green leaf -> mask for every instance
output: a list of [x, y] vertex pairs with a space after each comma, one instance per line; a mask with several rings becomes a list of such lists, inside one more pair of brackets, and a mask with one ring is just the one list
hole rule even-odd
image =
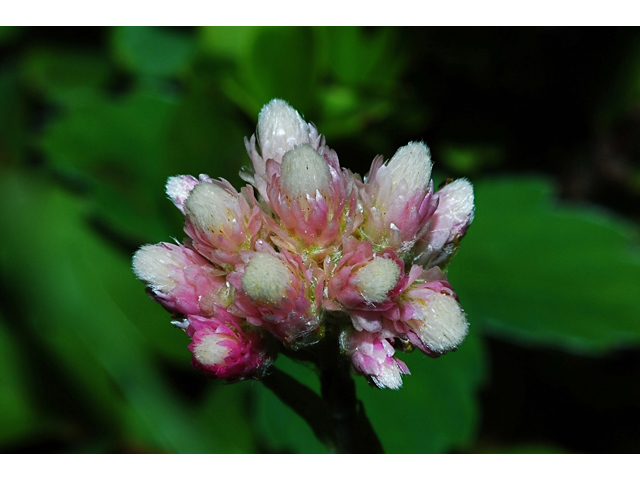
[[317, 29], [323, 44], [323, 54], [329, 70], [338, 82], [344, 85], [356, 85], [370, 88], [377, 91], [389, 88], [395, 83], [405, 61], [403, 52], [394, 47], [393, 31], [385, 27], [372, 32], [365, 32], [363, 27], [323, 27]]
[[637, 231], [625, 222], [594, 209], [554, 205], [550, 183], [540, 179], [521, 178], [488, 180], [475, 183], [476, 218], [462, 244], [459, 255], [453, 260], [449, 276], [472, 325], [477, 322], [490, 331], [506, 338], [529, 343], [542, 343], [581, 352], [600, 352], [617, 347], [636, 344], [640, 339], [640, 256], [637, 246]]
[[[110, 394], [104, 401], [96, 400], [96, 406], [109, 415], [117, 415], [109, 400], [118, 392], [113, 389], [114, 384], [125, 399], [123, 415], [134, 418], [136, 427], [146, 433], [153, 443], [146, 447], [188, 453], [220, 451], [220, 446], [214, 434], [203, 430], [164, 381], [153, 361], [147, 338], [150, 332], [136, 328], [135, 319], [128, 317], [129, 308], [122, 305], [123, 298], [113, 292], [113, 283], [118, 281], [111, 269], [121, 268], [129, 277], [128, 259], [124, 259], [84, 227], [81, 205], [78, 200], [34, 177], [27, 178], [10, 173], [1, 179], [0, 223], [12, 226], [0, 232], [1, 243], [11, 254], [7, 273], [14, 279], [10, 292], [24, 308], [23, 314], [33, 330], [44, 342], [65, 344], [67, 354], [66, 361], [74, 361], [77, 367], [70, 370], [74, 375], [78, 369], [91, 370], [99, 378], [105, 374], [110, 378]], [[96, 386], [79, 374], [80, 386], [92, 392]], [[149, 302], [140, 288], [140, 301]], [[116, 423], [125, 420], [111, 417]], [[185, 362], [191, 357], [185, 351]], [[59, 355], [61, 349], [53, 348]]]
[[174, 172], [167, 164], [165, 153], [168, 133], [171, 127], [176, 107], [174, 102], [157, 93], [139, 91], [116, 101], [95, 95], [47, 126], [40, 143], [50, 162], [65, 174], [78, 177], [88, 189], [94, 201], [94, 213], [122, 235], [140, 240], [166, 239], [172, 232], [168, 230], [161, 208], [168, 204], [163, 190], [167, 177]]
[[244, 186], [246, 182], [241, 182], [238, 173], [243, 163], [248, 161], [243, 139], [252, 134], [251, 130], [244, 131], [239, 128], [238, 110], [217, 91], [217, 86], [210, 83], [210, 79], [204, 76], [200, 79], [194, 79], [185, 93], [176, 109], [167, 138], [166, 157], [170, 175], [185, 174], [196, 176], [203, 172], [214, 178], [225, 178], [237, 187]]
[[[327, 449], [314, 435], [312, 430], [307, 423], [290, 408], [286, 405], [270, 390], [264, 386], [254, 382], [252, 386], [253, 388], [256, 407], [254, 424], [259, 438], [272, 452], [287, 453], [327, 453]], [[301, 365], [286, 357], [280, 356], [275, 365], [305, 385], [317, 392], [319, 389], [317, 377], [311, 369]]]
[[202, 50], [206, 53], [216, 57], [226, 58], [235, 62], [240, 62], [248, 58], [254, 41], [260, 30], [266, 28], [258, 26], [205, 26], [199, 28], [199, 43]]
[[22, 69], [22, 75], [27, 86], [51, 100], [63, 103], [80, 102], [94, 91], [106, 86], [111, 76], [111, 68], [106, 59], [101, 57], [97, 52], [46, 47], [39, 47], [28, 51], [23, 58]]
[[5, 325], [6, 321], [0, 314], [0, 376], [1, 380], [0, 385], [0, 425], [0, 447], [15, 442], [36, 431], [38, 427], [35, 411], [29, 396], [23, 360], [24, 352], [19, 351], [15, 340], [9, 329]]
[[19, 77], [14, 70], [8, 69], [0, 70], [0, 96], [3, 100], [0, 103], [0, 168], [4, 165], [18, 165], [23, 160], [25, 152], [27, 135], [25, 126], [26, 122], [26, 105], [20, 87], [20, 81]]
[[187, 69], [195, 51], [195, 39], [191, 36], [182, 32], [158, 27], [125, 26], [113, 28], [112, 41], [113, 55], [122, 66], [135, 74], [159, 77], [176, 77], [182, 75]]
[[212, 382], [198, 412], [200, 427], [207, 431], [214, 432], [220, 444], [218, 453], [226, 453], [230, 454], [241, 453], [254, 453], [255, 448], [254, 427], [247, 411], [247, 398], [254, 388], [261, 388], [253, 382], [245, 382], [234, 384], [223, 384], [219, 381]]
[[405, 376], [403, 385], [399, 391], [381, 390], [370, 386], [361, 378], [357, 379], [357, 396], [364, 402], [365, 410], [387, 453], [443, 453], [467, 447], [474, 438], [478, 425], [478, 407], [476, 399], [476, 391], [484, 375], [484, 356], [481, 343], [472, 323], [470, 334], [457, 351], [449, 353], [437, 359], [426, 358], [419, 350], [407, 355], [398, 354], [410, 369], [411, 375]]
[[308, 28], [278, 27], [260, 28], [252, 43], [249, 55], [240, 57], [236, 72], [228, 75], [222, 81], [224, 91], [234, 102], [245, 110], [252, 118], [256, 118], [262, 106], [274, 98], [283, 98], [295, 108], [306, 115], [312, 117], [315, 104], [315, 93], [318, 80], [318, 71], [315, 59], [316, 47], [313, 32]]

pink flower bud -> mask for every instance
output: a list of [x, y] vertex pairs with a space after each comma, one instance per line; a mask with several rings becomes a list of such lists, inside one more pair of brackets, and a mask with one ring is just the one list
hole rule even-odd
[[274, 99], [263, 107], [259, 115], [257, 130], [260, 149], [262, 158], [266, 161], [268, 159], [274, 159], [279, 162], [285, 153], [299, 145], [309, 143], [310, 127], [302, 118], [299, 113], [283, 100], [279, 99]]
[[352, 173], [340, 169], [338, 164], [330, 162], [309, 145], [305, 143], [286, 153], [280, 165], [270, 163], [267, 170], [271, 180], [267, 194], [271, 209], [279, 218], [281, 226], [274, 222], [269, 222], [269, 227], [278, 239], [279, 247], [294, 251], [306, 250], [318, 260], [322, 259], [326, 253], [325, 248], [334, 245], [339, 239], [352, 233], [360, 222], [360, 217], [357, 213], [357, 191]]
[[388, 340], [377, 333], [349, 330], [342, 333], [340, 339], [342, 349], [351, 359], [353, 369], [355, 373], [367, 376], [379, 388], [399, 389], [402, 385], [402, 374], [411, 374], [403, 361], [394, 357], [395, 351]]
[[190, 193], [195, 186], [203, 182], [211, 182], [211, 178], [204, 174], [200, 174], [199, 180], [189, 175], [174, 176], [169, 178], [166, 185], [166, 191], [167, 195], [180, 211], [184, 214], [186, 214], [184, 205]]
[[[440, 355], [456, 349], [467, 335], [469, 326], [464, 312], [460, 306], [451, 287], [446, 280], [432, 280], [421, 283], [417, 282], [404, 292], [400, 308], [402, 312], [402, 320], [408, 327], [413, 335], [408, 336], [416, 347], [428, 354]], [[425, 272], [423, 279], [432, 273]]]
[[329, 271], [327, 290], [327, 299], [324, 303], [324, 307], [329, 310], [348, 310], [373, 308], [378, 310], [381, 303], [387, 302], [391, 296], [395, 295], [401, 283], [404, 267], [402, 262], [392, 250], [387, 250], [374, 255], [371, 242], [358, 242], [355, 238], [351, 237], [343, 243], [343, 254], [339, 263], [332, 269], [328, 263], [324, 269]]
[[263, 327], [290, 347], [295, 348], [316, 342], [321, 334], [320, 303], [322, 298], [323, 276], [322, 271], [316, 267], [308, 267], [304, 265], [300, 256], [293, 256], [286, 251], [279, 253], [260, 239], [256, 244], [256, 252], [242, 252], [243, 264], [237, 266], [237, 270], [228, 275], [228, 280], [237, 290], [235, 301], [230, 310], [234, 315], [245, 317], [250, 324]]
[[259, 115], [257, 130], [258, 146], [256, 146], [256, 135], [252, 136], [250, 140], [245, 139], [245, 145], [252, 162], [253, 171], [241, 171], [240, 175], [246, 181], [254, 185], [262, 198], [267, 199], [267, 186], [270, 181], [267, 169], [267, 163], [270, 159], [274, 164], [280, 164], [285, 153], [302, 144], [309, 144], [322, 154], [325, 149], [324, 142], [314, 126], [304, 121], [298, 112], [282, 99], [275, 99], [263, 107]]
[[193, 315], [188, 317], [189, 326], [186, 332], [192, 339], [189, 349], [193, 354], [192, 365], [212, 377], [235, 381], [250, 378], [260, 379], [274, 359], [263, 336], [258, 332], [254, 330], [243, 332], [239, 325], [240, 319], [234, 317], [221, 309], [216, 317], [208, 318]]
[[433, 215], [430, 227], [424, 236], [415, 245], [415, 261], [428, 267], [445, 264], [450, 259], [457, 249], [459, 240], [464, 236], [474, 217], [474, 196], [472, 184], [467, 179], [458, 179], [448, 184], [434, 195], [438, 201], [438, 207]]
[[402, 257], [411, 250], [417, 238], [424, 234], [428, 222], [436, 207], [432, 194], [433, 187], [430, 178], [432, 165], [428, 148], [422, 143], [411, 143], [399, 149], [389, 162], [385, 165], [380, 157], [375, 158], [370, 172], [360, 190], [365, 216], [365, 220], [361, 228], [364, 237], [380, 248], [394, 248]]
[[185, 232], [192, 238], [194, 248], [213, 262], [228, 269], [238, 260], [237, 253], [243, 249], [249, 249], [255, 240], [262, 225], [262, 213], [259, 207], [255, 204], [250, 187], [246, 190], [246, 194], [254, 203], [253, 209], [249, 204], [244, 196], [238, 193], [227, 181], [212, 181], [198, 184], [191, 191], [184, 205], [186, 215]]
[[275, 256], [268, 253], [257, 252], [251, 259], [245, 269], [242, 279], [242, 290], [254, 301], [269, 305], [277, 305], [285, 299], [288, 290], [295, 280], [294, 276], [285, 263]]
[[223, 305], [229, 303], [229, 293], [223, 276], [208, 262], [196, 252], [188, 247], [166, 243], [161, 243], [156, 245], [147, 245], [140, 248], [133, 257], [133, 269], [136, 276], [150, 287], [154, 299], [164, 306], [167, 310], [184, 314], [211, 315], [217, 305]]

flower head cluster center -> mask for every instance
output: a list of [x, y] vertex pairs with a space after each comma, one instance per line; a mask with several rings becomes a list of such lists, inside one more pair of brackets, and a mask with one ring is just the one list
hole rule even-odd
[[380, 388], [398, 389], [409, 368], [395, 356], [396, 349], [418, 349], [433, 357], [456, 349], [468, 333], [468, 322], [444, 271], [474, 217], [473, 186], [465, 179], [454, 180], [435, 192], [431, 178], [432, 163], [428, 147], [420, 141], [401, 147], [387, 163], [378, 155], [364, 179], [339, 165], [338, 154], [327, 146], [324, 137], [284, 100], [276, 99], [264, 106], [258, 118], [257, 134], [244, 141], [253, 169], [240, 175], [248, 184], [238, 192], [227, 180], [182, 175], [169, 178], [166, 193], [185, 217], [186, 239], [180, 244], [163, 243], [143, 246], [134, 256], [133, 267], [138, 278], [146, 283], [153, 298], [174, 315], [174, 323], [191, 338], [192, 364], [210, 376], [231, 381], [262, 377], [280, 351], [306, 349], [324, 338], [328, 326], [338, 333], [341, 352], [350, 359], [353, 371]]

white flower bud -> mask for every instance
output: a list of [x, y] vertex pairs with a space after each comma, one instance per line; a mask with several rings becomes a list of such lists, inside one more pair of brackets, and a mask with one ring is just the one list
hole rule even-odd
[[468, 325], [465, 314], [456, 299], [448, 295], [434, 292], [433, 296], [426, 301], [418, 301], [417, 318], [409, 321], [410, 324], [416, 327], [415, 331], [423, 343], [433, 351], [439, 353], [445, 353], [454, 349], [463, 341], [468, 332]]
[[454, 236], [467, 228], [473, 220], [474, 214], [474, 194], [472, 185], [467, 179], [457, 179], [444, 187], [438, 192], [440, 201], [436, 214], [440, 216], [446, 216], [450, 218], [449, 222], [452, 228], [451, 236]]
[[421, 142], [410, 142], [409, 144], [399, 149], [388, 163], [387, 166], [391, 173], [392, 182], [394, 187], [404, 180], [408, 183], [409, 191], [421, 190], [425, 191], [429, 185], [432, 166], [429, 150], [425, 144]]
[[221, 365], [229, 354], [230, 348], [218, 343], [226, 338], [215, 334], [211, 334], [204, 337], [198, 342], [194, 342], [193, 353], [197, 361], [206, 366]]
[[299, 113], [283, 100], [279, 99], [274, 99], [263, 107], [259, 115], [257, 129], [259, 142], [261, 153], [263, 159], [273, 158], [280, 159], [286, 152], [303, 143], [308, 143], [310, 130], [309, 126], [302, 118]]
[[208, 231], [215, 234], [223, 234], [227, 227], [231, 225], [235, 218], [235, 213], [226, 205], [230, 202], [238, 202], [234, 196], [218, 185], [210, 183], [200, 183], [193, 188], [185, 204], [185, 211], [191, 221], [197, 229], [207, 232]]
[[317, 190], [322, 191], [328, 186], [331, 180], [331, 174], [326, 161], [321, 155], [308, 144], [303, 144], [285, 154], [282, 163], [281, 176], [282, 186], [284, 191], [289, 194], [298, 197], [303, 197], [308, 194], [314, 197]]
[[156, 291], [167, 294], [177, 285], [173, 278], [173, 272], [176, 268], [180, 270], [184, 267], [184, 263], [180, 261], [179, 255], [174, 254], [174, 251], [162, 245], [145, 245], [138, 250], [133, 258], [133, 270], [136, 276]]
[[179, 176], [174, 176], [169, 178], [166, 185], [166, 191], [167, 195], [176, 206], [185, 214], [184, 205], [193, 188], [200, 182], [192, 176], [186, 175], [181, 175]]
[[367, 301], [373, 303], [379, 303], [387, 300], [387, 293], [394, 288], [397, 283], [401, 273], [399, 265], [391, 259], [380, 257], [376, 257], [365, 266], [358, 270], [356, 274], [357, 284], [357, 288]]
[[242, 280], [242, 289], [251, 299], [269, 304], [275, 304], [285, 297], [287, 288], [291, 283], [291, 272], [283, 262], [272, 255], [262, 252], [257, 252], [251, 259], [245, 270]]
[[402, 385], [403, 383], [401, 375], [401, 370], [395, 362], [390, 362], [392, 363], [382, 365], [381, 370], [379, 375], [370, 377], [379, 389], [386, 388], [394, 390], [398, 390]]

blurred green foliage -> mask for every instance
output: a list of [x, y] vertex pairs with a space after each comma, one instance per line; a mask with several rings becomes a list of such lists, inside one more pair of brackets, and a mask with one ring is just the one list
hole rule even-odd
[[[168, 314], [148, 299], [130, 269], [130, 256], [140, 244], [181, 239], [181, 217], [165, 197], [164, 184], [168, 175], [205, 173], [241, 184], [236, 172], [247, 162], [242, 138], [251, 135], [260, 107], [274, 97], [284, 98], [318, 126], [345, 166], [365, 175], [367, 163], [379, 152], [387, 157], [408, 140], [421, 139], [443, 115], [438, 103], [425, 94], [423, 81], [439, 91], [434, 78], [415, 77], [420, 61], [402, 29], [241, 27], [186, 29], [123, 27], [102, 31], [102, 37], [69, 42], [67, 34], [48, 33], [68, 40], [53, 44], [39, 30], [0, 29], [3, 60], [0, 66], [0, 291], [0, 449], [8, 451], [147, 452], [325, 452], [306, 424], [257, 381], [229, 386], [207, 380], [189, 367], [188, 338], [170, 327]], [[600, 209], [559, 205], [549, 176], [513, 175], [511, 138], [463, 141], [444, 127], [433, 149], [437, 175], [469, 175], [476, 186], [477, 216], [449, 273], [471, 323], [471, 334], [458, 351], [433, 361], [418, 353], [402, 356], [412, 373], [399, 392], [379, 391], [357, 378], [358, 394], [388, 453], [431, 453], [455, 451], [563, 451], [552, 444], [477, 446], [481, 420], [480, 391], [492, 381], [486, 338], [583, 354], [605, 354], [621, 347], [637, 349], [640, 341], [640, 258], [636, 225]], [[283, 357], [276, 365], [318, 392], [315, 373]], [[625, 106], [615, 112], [627, 112], [639, 103], [636, 68], [627, 68]], [[463, 69], [454, 47], [444, 63], [456, 71]]]

